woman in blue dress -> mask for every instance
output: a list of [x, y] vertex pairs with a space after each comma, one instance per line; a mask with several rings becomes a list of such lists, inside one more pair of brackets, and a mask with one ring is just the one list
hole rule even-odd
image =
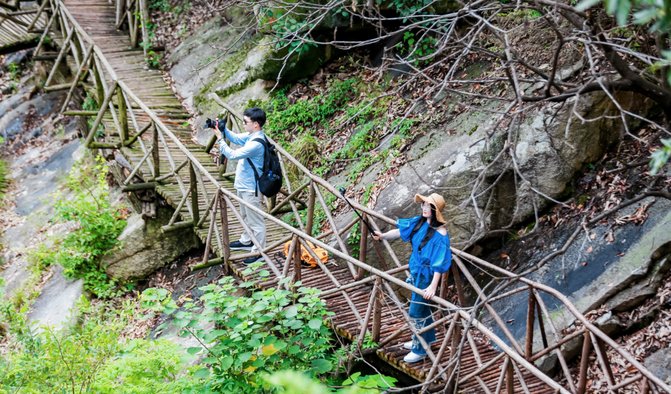
[[[433, 323], [430, 299], [435, 295], [442, 274], [447, 272], [451, 264], [451, 256], [450, 243], [442, 211], [445, 205], [443, 197], [435, 193], [427, 197], [417, 194], [413, 200], [417, 203], [421, 203], [422, 215], [417, 217], [397, 219], [397, 228], [383, 233], [376, 231], [372, 237], [377, 240], [381, 239], [390, 240], [400, 238], [406, 242], [411, 242], [412, 252], [409, 261], [409, 268], [411, 276], [407, 282], [422, 290], [422, 294], [413, 292], [408, 313], [417, 331]], [[428, 354], [417, 338], [413, 333], [412, 341], [403, 344], [404, 348], [411, 350], [404, 358], [404, 362], [411, 363], [420, 361]], [[432, 328], [421, 334], [422, 338], [429, 345], [436, 340], [435, 329]]]

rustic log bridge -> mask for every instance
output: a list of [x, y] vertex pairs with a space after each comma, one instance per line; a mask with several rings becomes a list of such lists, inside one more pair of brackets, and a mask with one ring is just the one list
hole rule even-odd
[[[257, 288], [285, 286], [295, 283], [320, 289], [327, 307], [336, 313], [328, 325], [360, 347], [368, 334], [379, 344], [374, 351], [383, 360], [422, 382], [422, 390], [457, 388], [464, 392], [584, 393], [587, 388], [587, 369], [590, 358], [595, 355], [600, 369], [607, 378], [608, 390], [648, 388], [659, 392], [671, 390], [667, 385], [591, 323], [562, 294], [548, 287], [519, 276], [455, 248], [451, 272], [460, 305], [447, 301], [447, 280], [442, 281], [440, 293], [431, 299], [440, 310], [433, 325], [438, 330], [439, 344], [427, 346], [429, 357], [423, 362], [408, 365], [401, 361], [405, 351], [397, 344], [420, 332], [410, 327], [404, 298], [397, 291], [422, 293], [403, 279], [407, 270], [386, 241], [372, 243], [375, 261], [368, 263], [366, 254], [370, 240], [367, 227], [357, 219], [337, 228], [327, 197], [343, 198], [333, 185], [315, 175], [276, 143], [284, 171], [285, 190], [279, 203], [268, 201], [269, 213], [238, 199], [228, 173], [222, 178], [209, 153], [214, 141], [204, 148], [191, 143], [191, 130], [181, 124], [190, 117], [173, 94], [155, 93], [169, 90], [159, 73], [147, 71], [143, 64], [145, 53], [136, 49], [141, 37], [146, 42], [145, 22], [149, 19], [146, 1], [115, 0], [116, 8], [108, 7], [108, 0], [89, 0], [83, 5], [77, 0], [45, 0], [32, 21], [23, 20], [14, 27], [42, 29], [35, 55], [55, 60], [44, 89], [71, 89], [61, 111], [66, 115], [96, 117], [84, 143], [91, 149], [117, 149], [133, 168], [125, 183], [137, 177], [145, 182], [123, 185], [124, 192], [153, 189], [176, 209], [163, 231], [191, 230], [206, 243], [203, 259], [193, 269], [222, 264], [232, 275], [254, 282]], [[263, 259], [262, 268], [250, 273], [241, 260], [252, 253], [232, 254], [228, 243], [250, 229], [241, 219], [240, 207], [260, 212], [267, 223], [267, 247], [263, 247], [252, 237]], [[526, 335], [519, 340], [511, 333], [493, 303], [507, 297], [522, 297], [527, 302]], [[97, 111], [65, 111], [74, 91], [84, 80], [101, 105]], [[567, 311], [581, 328], [568, 335], [556, 329], [553, 315], [543, 300], [550, 298]], [[472, 271], [493, 273], [515, 289], [493, 297], [480, 288]], [[582, 345], [578, 377], [571, 376], [561, 346], [580, 338]], [[314, 269], [301, 266], [301, 247], [319, 262], [310, 245], [322, 247], [330, 254], [327, 264], [320, 261]], [[395, 221], [353, 201], [353, 206], [375, 229], [379, 229], [376, 221], [393, 225]], [[343, 237], [359, 222], [361, 258], [353, 258]], [[610, 353], [617, 354], [636, 375], [625, 380], [615, 374], [610, 367]], [[50, 85], [62, 63], [77, 71], [71, 83]], [[559, 375], [549, 376], [534, 365], [547, 357], [557, 357]], [[232, 129], [242, 118], [214, 93], [209, 97], [222, 107]], [[467, 305], [464, 292], [466, 284], [478, 295], [478, 305]], [[298, 185], [292, 184], [285, 173], [289, 164], [300, 172]], [[61, 47], [57, 55], [39, 53], [48, 41]], [[295, 228], [272, 215], [281, 212], [292, 213]], [[322, 211], [326, 219], [316, 224], [316, 211]], [[290, 241], [288, 253], [284, 255], [282, 246]], [[10, 16], [15, 19], [28, 17], [29, 13]], [[128, 27], [128, 36], [115, 27]], [[95, 20], [114, 20], [109, 26]], [[106, 57], [107, 51], [125, 55]], [[125, 82], [142, 79], [141, 85]], [[87, 33], [95, 23], [95, 33]], [[306, 193], [307, 202], [298, 198]]]

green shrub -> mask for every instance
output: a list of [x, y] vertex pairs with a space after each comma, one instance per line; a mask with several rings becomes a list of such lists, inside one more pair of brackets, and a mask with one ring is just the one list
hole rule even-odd
[[75, 165], [66, 182], [72, 194], [66, 198], [60, 197], [55, 206], [55, 221], [76, 223], [76, 229], [57, 241], [54, 248], [39, 247], [34, 251], [32, 260], [42, 268], [56, 263], [62, 265], [64, 275], [69, 278], [83, 278], [85, 288], [99, 297], [111, 297], [118, 293], [116, 282], [109, 278], [99, 263], [102, 256], [118, 244], [117, 238], [126, 225], [119, 211], [111, 207], [108, 196], [109, 191], [106, 180], [107, 169], [103, 159], [98, 157], [94, 166], [88, 168], [80, 162]]
[[[132, 340], [126, 344], [120, 334], [126, 328], [134, 311], [130, 303], [118, 310], [103, 304], [91, 306], [84, 301], [79, 305], [83, 312], [78, 325], [68, 330], [59, 331], [48, 328], [36, 335], [29, 329], [23, 313], [12, 312], [10, 324], [14, 338], [9, 351], [0, 358], [0, 392], [43, 393], [114, 393], [122, 391], [126, 393], [177, 393], [192, 385], [193, 379], [177, 376], [183, 366], [177, 346], [163, 341]], [[0, 304], [3, 319], [8, 317], [6, 304]], [[22, 331], [20, 336], [15, 334]]]
[[[318, 297], [318, 290], [306, 288], [297, 288], [293, 291], [274, 288], [255, 292], [249, 296], [238, 296], [239, 288], [231, 277], [225, 277], [218, 282], [201, 288], [203, 292], [199, 305], [190, 301], [179, 309], [165, 289], [147, 289], [142, 296], [144, 306], [153, 310], [173, 315], [175, 324], [182, 329], [182, 334], [195, 336], [201, 344], [206, 344], [204, 367], [196, 376], [210, 375], [205, 389], [221, 392], [254, 393], [261, 391], [265, 383], [261, 377], [266, 373], [286, 369], [295, 369], [313, 378], [332, 370], [332, 364], [328, 359], [332, 339], [331, 332], [324, 322], [332, 313], [327, 311], [323, 302]], [[187, 349], [192, 354], [203, 352], [203, 346]], [[269, 276], [269, 271], [260, 271], [261, 276]], [[250, 287], [252, 283], [244, 283], [241, 287]]]

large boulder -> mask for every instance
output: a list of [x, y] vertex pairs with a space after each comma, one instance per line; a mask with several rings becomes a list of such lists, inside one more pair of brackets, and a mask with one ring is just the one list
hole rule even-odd
[[102, 264], [106, 269], [107, 274], [114, 278], [125, 280], [143, 278], [188, 251], [199, 246], [199, 241], [191, 229], [179, 230], [165, 233], [161, 232], [161, 226], [168, 223], [171, 214], [165, 207], [158, 210], [156, 219], [144, 221], [140, 214], [133, 214], [127, 220], [127, 226], [118, 238], [121, 243], [121, 247], [103, 258]]
[[[260, 34], [241, 34], [244, 14], [240, 13], [228, 19], [234, 19], [237, 25], [231, 25], [225, 22], [223, 18], [215, 17], [178, 46], [167, 58], [176, 91], [184, 100], [185, 105], [194, 112], [202, 114], [207, 117], [213, 117], [222, 112], [222, 108], [209, 97], [209, 93], [215, 93], [240, 114], [251, 102], [267, 99], [269, 90], [275, 86], [275, 80], [292, 81], [308, 77], [317, 71], [319, 67], [331, 58], [332, 54], [331, 48], [326, 46], [308, 46], [298, 55], [289, 55], [288, 47], [277, 49], [271, 37]], [[195, 137], [204, 146], [209, 139], [210, 134], [201, 133]], [[204, 125], [204, 119], [196, 118], [197, 125]]]
[[[609, 145], [619, 140], [625, 131], [620, 121], [608, 116], [616, 112], [609, 98], [603, 94], [596, 93], [582, 96], [575, 102], [545, 105], [526, 112], [519, 125], [512, 133], [494, 129], [496, 125], [492, 113], [503, 109], [496, 104], [491, 103], [462, 112], [421, 138], [411, 149], [407, 165], [400, 169], [399, 176], [378, 196], [376, 209], [391, 217], [404, 217], [418, 215], [419, 209], [411, 201], [414, 194], [437, 192], [445, 197], [447, 204], [446, 211], [451, 238], [454, 244], [463, 248], [484, 237], [492, 230], [521, 223], [533, 215], [535, 206], [541, 209], [548, 201], [536, 192], [555, 198], [563, 194], [577, 171], [584, 165], [600, 158]], [[629, 93], [618, 96], [619, 103], [637, 113], [645, 113], [650, 104], [638, 96]], [[585, 119], [595, 120], [582, 123], [574, 116], [574, 111]]]

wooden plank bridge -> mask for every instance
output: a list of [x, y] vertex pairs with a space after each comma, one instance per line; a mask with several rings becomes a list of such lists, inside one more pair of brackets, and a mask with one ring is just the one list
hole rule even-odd
[[[357, 224], [357, 219], [337, 228], [328, 200], [342, 201], [342, 197], [332, 185], [318, 177], [278, 146], [283, 166], [296, 168], [303, 175], [298, 183], [285, 179], [286, 187], [276, 201], [266, 201], [267, 247], [261, 252], [265, 262], [251, 274], [245, 274], [246, 266], [240, 262], [250, 254], [232, 254], [228, 247], [229, 240], [236, 239], [247, 226], [240, 221], [240, 202], [233, 190], [232, 181], [219, 170], [208, 150], [192, 142], [190, 128], [183, 122], [190, 117], [158, 71], [148, 69], [138, 42], [147, 34], [141, 29], [148, 15], [145, 0], [44, 0], [30, 22], [44, 27], [35, 52], [37, 58], [53, 60], [53, 68], [45, 83], [45, 90], [68, 90], [62, 113], [93, 118], [85, 143], [92, 149], [114, 149], [130, 163], [122, 186], [128, 191], [153, 189], [176, 209], [164, 231], [191, 227], [207, 247], [200, 268], [222, 263], [230, 274], [256, 282], [258, 287], [287, 286], [291, 282], [320, 289], [329, 309], [336, 313], [330, 323], [335, 331], [361, 347], [367, 336], [377, 342], [376, 354], [383, 360], [418, 380], [422, 391], [454, 389], [461, 392], [585, 393], [590, 359], [594, 354], [611, 391], [671, 392], [670, 388], [585, 318], [562, 294], [544, 285], [517, 276], [490, 263], [455, 249], [451, 275], [459, 300], [458, 305], [447, 301], [447, 281], [443, 279], [440, 294], [433, 298], [438, 310], [434, 315], [438, 338], [423, 362], [408, 365], [401, 360], [406, 351], [400, 347], [411, 335], [405, 294], [419, 290], [404, 282], [407, 266], [399, 261], [387, 242], [370, 242], [365, 225], [359, 225], [361, 258], [351, 257], [343, 236]], [[514, 338], [492, 304], [499, 299], [526, 294], [528, 303], [526, 338]], [[328, 250], [330, 261], [312, 269], [301, 267], [299, 250], [310, 241]], [[470, 272], [486, 271], [506, 281], [505, 291], [494, 298], [484, 293]], [[569, 333], [557, 328], [545, 301], [550, 297], [572, 315], [575, 329]], [[92, 95], [99, 106], [95, 111], [68, 110], [69, 101], [80, 86]], [[626, 360], [630, 375], [614, 374], [609, 359], [615, 354]], [[395, 221], [354, 202], [359, 214], [390, 225]], [[53, 84], [57, 69], [66, 63], [74, 74], [68, 83]], [[227, 114], [230, 128], [241, 118], [216, 96], [211, 96]], [[581, 350], [578, 360], [566, 360], [563, 351], [570, 343]], [[547, 359], [555, 360], [555, 372], [550, 376], [536, 366]], [[479, 296], [479, 305], [469, 305], [463, 291], [467, 285]], [[281, 212], [294, 216], [295, 227], [273, 216]], [[320, 230], [312, 232], [318, 212], [324, 223]], [[288, 255], [277, 253], [285, 242], [291, 242]], [[368, 254], [377, 256], [373, 265], [365, 261]], [[573, 374], [570, 365], [578, 366]]]
[[[35, 41], [39, 35], [44, 30], [45, 24], [45, 17], [34, 18], [40, 8], [34, 6], [21, 8], [20, 0], [11, 0], [9, 1], [0, 1], [0, 54], [9, 53], [19, 50], [33, 47]], [[44, 11], [45, 7], [41, 10]]]

